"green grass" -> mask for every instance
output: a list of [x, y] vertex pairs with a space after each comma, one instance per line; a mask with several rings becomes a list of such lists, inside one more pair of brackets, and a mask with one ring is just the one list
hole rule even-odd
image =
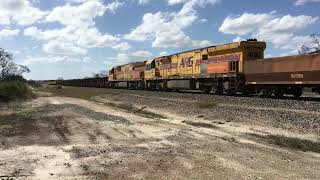
[[38, 88], [42, 86], [39, 82], [35, 81], [28, 81], [28, 83], [27, 81], [28, 85], [32, 86], [30, 87]]
[[197, 102], [195, 103], [196, 107], [203, 109], [210, 109], [216, 107], [218, 104], [214, 102]]
[[220, 128], [216, 126], [208, 123], [198, 122], [184, 121], [182, 121], [183, 123], [187, 124], [197, 127], [211, 128], [214, 129]]
[[11, 101], [17, 99], [23, 99], [33, 97], [34, 95], [26, 83], [26, 82], [15, 80], [11, 80], [13, 81], [0, 81], [0, 100], [7, 101]]
[[[117, 103], [107, 102], [105, 102], [102, 104], [113, 107], [123, 110], [126, 110], [124, 111], [129, 112], [143, 117], [152, 118], [156, 118], [165, 119], [166, 117], [160, 114], [155, 113], [148, 111], [145, 110], [141, 108], [142, 109], [137, 108], [131, 104]], [[97, 102], [101, 103], [102, 102], [96, 101]]]
[[58, 96], [70, 97], [88, 100], [91, 100], [91, 98], [99, 95], [104, 94], [103, 89], [91, 88], [83, 88], [75, 87], [63, 86], [49, 85], [47, 86], [38, 90], [41, 90], [51, 92], [53, 95]]
[[111, 96], [113, 97], [117, 95], [121, 95], [121, 92], [118, 92], [106, 91], [106, 89], [101, 88], [97, 88], [77, 87], [67, 86], [53, 85], [48, 85], [43, 87], [38, 89], [38, 90], [42, 91], [49, 92], [56, 96], [70, 97], [88, 100], [91, 100], [93, 97], [98, 96]]
[[277, 145], [278, 146], [292, 149], [297, 150], [306, 151], [310, 151], [320, 153], [320, 142], [316, 142], [304, 139], [295, 138], [291, 137], [288, 137], [280, 135], [265, 135], [253, 134], [249, 134], [249, 135], [259, 139], [262, 140], [266, 141], [271, 144]]
[[53, 93], [53, 95], [60, 96], [70, 97], [88, 100], [93, 101], [100, 103], [102, 103], [105, 105], [120, 109], [137, 115], [149, 118], [166, 118], [165, 116], [141, 109], [137, 108], [131, 104], [129, 103], [118, 103], [106, 102], [102, 102], [95, 100], [94, 101], [94, 97], [99, 96], [108, 96], [112, 97], [112, 99], [116, 98], [117, 95], [121, 95], [121, 92], [113, 92], [107, 91], [104, 89], [90, 88], [86, 88], [74, 87], [64, 86], [60, 88], [59, 86], [52, 86], [50, 85], [45, 88], [41, 90], [44, 90]]

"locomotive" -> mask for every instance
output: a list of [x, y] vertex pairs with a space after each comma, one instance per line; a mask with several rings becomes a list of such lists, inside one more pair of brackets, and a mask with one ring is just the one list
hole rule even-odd
[[[264, 53], [267, 43], [251, 39], [250, 40], [196, 49], [156, 58], [151, 60], [131, 63], [114, 67], [110, 70], [108, 76], [103, 80], [99, 80], [99, 87], [143, 89], [168, 91], [171, 90], [200, 90], [207, 93], [222, 94], [234, 94], [238, 93], [247, 94], [259, 94], [265, 96], [272, 96], [281, 97], [285, 94], [291, 94], [297, 97], [302, 96], [303, 88], [308, 87], [315, 91], [320, 93], [320, 52], [303, 55], [272, 58], [264, 59]], [[86, 80], [66, 80], [58, 82], [63, 85], [83, 86], [80, 84]], [[94, 82], [90, 87], [97, 87]]]

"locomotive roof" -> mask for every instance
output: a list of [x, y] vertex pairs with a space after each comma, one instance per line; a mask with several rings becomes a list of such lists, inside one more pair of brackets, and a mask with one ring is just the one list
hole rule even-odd
[[121, 67], [126, 65], [130, 65], [134, 66], [134, 67], [143, 65], [146, 61], [141, 61], [139, 62], [134, 62], [121, 65], [119, 65], [112, 68], [114, 68]]
[[263, 41], [239, 41], [241, 42], [236, 42], [224, 44], [218, 45], [209, 46], [201, 48], [193, 49], [194, 50], [189, 50], [177, 53], [175, 53], [170, 55], [162, 56], [154, 59], [157, 59], [166, 57], [176, 55], [190, 52], [195, 51], [197, 51], [210, 48], [222, 46], [232, 44], [238, 43], [240, 46], [240, 43], [244, 42], [248, 42], [251, 43], [249, 42], [258, 43]]

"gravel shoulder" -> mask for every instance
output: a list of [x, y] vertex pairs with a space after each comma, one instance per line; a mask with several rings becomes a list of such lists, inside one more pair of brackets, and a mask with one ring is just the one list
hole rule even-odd
[[58, 96], [40, 97], [30, 102], [22, 103], [15, 108], [4, 106], [0, 107], [0, 176], [15, 177], [19, 179], [320, 179], [320, 150], [319, 125], [320, 103], [316, 101], [305, 101], [262, 99], [246, 97], [234, 97], [184, 93], [169, 93], [142, 91], [116, 90], [102, 90], [98, 95], [89, 100]]

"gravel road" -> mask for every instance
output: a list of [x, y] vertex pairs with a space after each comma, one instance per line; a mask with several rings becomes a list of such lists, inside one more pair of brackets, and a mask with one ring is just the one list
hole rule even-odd
[[105, 89], [100, 91], [99, 95], [89, 100], [58, 96], [42, 97], [19, 105], [15, 108], [2, 106], [0, 110], [0, 176], [13, 177], [20, 179], [320, 179], [320, 149], [319, 126], [320, 103], [316, 101], [278, 100], [247, 97], [232, 97], [190, 93], [162, 92]]

